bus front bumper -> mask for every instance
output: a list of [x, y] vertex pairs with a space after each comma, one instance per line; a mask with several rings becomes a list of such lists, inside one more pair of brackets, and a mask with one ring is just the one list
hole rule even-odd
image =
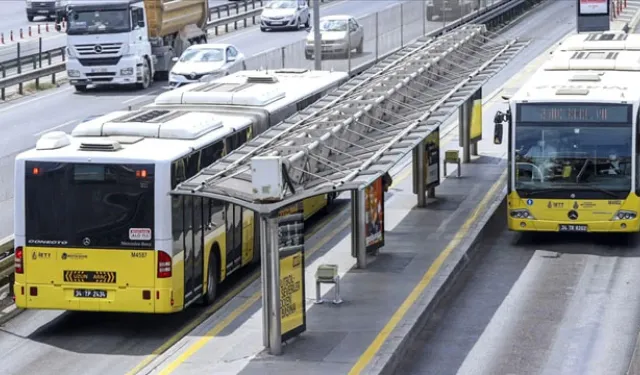
[[564, 232], [601, 233], [605, 232], [620, 233], [640, 232], [640, 220], [637, 218], [629, 220], [609, 221], [594, 221], [572, 222], [570, 220], [562, 221], [535, 220], [514, 218], [508, 217], [508, 229], [512, 231], [527, 232]]
[[[16, 307], [23, 309], [50, 309], [59, 310], [113, 312], [142, 313], [172, 313], [182, 310], [182, 301], [174, 301], [174, 293], [172, 289], [162, 288], [103, 287], [91, 285], [57, 285], [35, 284], [24, 284], [15, 280], [14, 289]], [[106, 297], [75, 297], [76, 290], [91, 291], [106, 291]]]

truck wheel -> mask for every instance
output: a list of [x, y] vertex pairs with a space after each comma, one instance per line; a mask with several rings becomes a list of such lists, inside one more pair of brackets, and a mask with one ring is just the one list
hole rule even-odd
[[79, 92], [86, 92], [87, 90], [87, 85], [76, 85], [74, 86], [76, 91]]
[[27, 18], [29, 22], [33, 22], [34, 18], [34, 16], [32, 15], [27, 15]]
[[218, 281], [219, 279], [218, 275], [219, 269], [218, 262], [214, 251], [211, 251], [209, 258], [208, 266], [207, 279], [207, 288], [205, 293], [202, 298], [202, 304], [206, 306], [212, 304], [215, 300], [217, 292]]
[[146, 59], [144, 59], [142, 77], [142, 82], [136, 84], [136, 88], [142, 90], [146, 89], [150, 86], [151, 82], [151, 74], [149, 65]]

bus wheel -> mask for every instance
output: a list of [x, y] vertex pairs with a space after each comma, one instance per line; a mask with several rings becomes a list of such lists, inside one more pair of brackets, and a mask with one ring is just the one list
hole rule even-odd
[[211, 305], [215, 300], [217, 292], [218, 280], [218, 273], [219, 268], [216, 253], [212, 251], [209, 258], [209, 262], [207, 278], [207, 287], [206, 292], [203, 296], [203, 305]]

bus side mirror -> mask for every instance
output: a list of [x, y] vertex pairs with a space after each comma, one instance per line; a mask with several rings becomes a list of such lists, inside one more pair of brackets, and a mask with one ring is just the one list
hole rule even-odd
[[494, 134], [494, 144], [502, 144], [503, 134], [503, 125], [500, 121], [500, 123], [495, 123]]

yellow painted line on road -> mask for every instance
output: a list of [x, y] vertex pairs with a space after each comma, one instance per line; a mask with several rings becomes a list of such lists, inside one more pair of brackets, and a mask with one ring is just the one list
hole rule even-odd
[[[175, 334], [159, 347], [143, 359], [139, 364], [125, 375], [135, 375], [174, 345], [180, 340], [186, 336], [198, 326], [204, 322], [207, 318], [213, 314], [252, 283], [259, 278], [260, 273], [256, 271], [249, 277], [241, 282], [228, 293], [223, 296], [222, 298]], [[316, 234], [331, 220], [338, 216], [343, 211], [341, 210], [330, 215], [315, 225], [311, 233], [305, 235], [305, 241]]]
[[[207, 343], [227, 327], [238, 317], [251, 307], [262, 296], [259, 290], [240, 306], [232, 311], [228, 316], [216, 325], [202, 337], [192, 344], [180, 355], [173, 361], [163, 368], [160, 374], [165, 375], [170, 374], [178, 368], [184, 362], [191, 357]], [[305, 253], [305, 259], [307, 259], [337, 235], [351, 224], [350, 221], [345, 221], [338, 227], [322, 238], [310, 251]], [[137, 370], [140, 371], [144, 365]]]
[[473, 223], [477, 220], [479, 215], [483, 212], [490, 201], [496, 194], [498, 190], [506, 181], [506, 170], [491, 188], [446, 247], [437, 257], [425, 273], [418, 284], [414, 288], [373, 341], [357, 361], [347, 375], [355, 375], [360, 374], [371, 361], [381, 348], [384, 343], [398, 324], [404, 317], [409, 309], [413, 306], [423, 292], [430, 284], [433, 279], [453, 251], [467, 235]]

